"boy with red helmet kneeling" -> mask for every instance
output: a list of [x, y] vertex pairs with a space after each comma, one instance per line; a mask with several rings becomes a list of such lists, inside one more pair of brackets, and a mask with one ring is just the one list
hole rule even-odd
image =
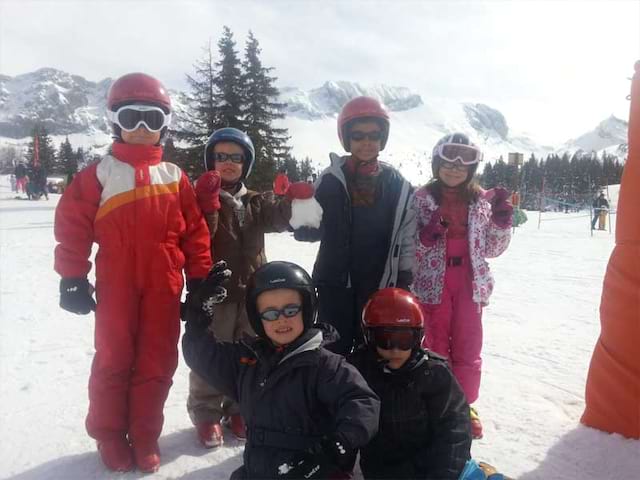
[[462, 391], [444, 358], [422, 348], [424, 317], [418, 301], [410, 292], [396, 288], [385, 288], [373, 294], [363, 309], [364, 346], [350, 355], [349, 360], [361, 373], [370, 386], [381, 399], [381, 410], [378, 434], [360, 452], [360, 466], [365, 479], [421, 479], [456, 480], [460, 478], [486, 478], [482, 477], [460, 477], [463, 472], [468, 475], [476, 464], [471, 460], [470, 449], [472, 439], [468, 404]]

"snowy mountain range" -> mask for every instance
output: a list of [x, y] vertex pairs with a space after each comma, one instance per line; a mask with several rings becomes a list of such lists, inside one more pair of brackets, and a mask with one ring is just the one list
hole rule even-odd
[[[552, 152], [606, 150], [623, 157], [626, 150], [627, 122], [612, 116], [602, 122], [593, 130], [558, 146], [542, 145], [532, 138], [510, 131], [506, 117], [501, 112], [483, 103], [460, 102], [452, 99], [431, 99], [425, 102], [420, 94], [402, 86], [368, 85], [344, 81], [327, 81], [322, 86], [307, 91], [292, 87], [282, 88], [280, 100], [287, 104], [287, 116], [280, 125], [289, 129], [294, 155], [301, 157], [310, 156], [319, 167], [326, 162], [328, 152], [338, 148], [335, 130], [336, 117], [342, 106], [350, 99], [360, 95], [372, 96], [383, 102], [390, 111], [392, 130], [389, 143], [384, 153], [388, 161], [409, 170], [405, 174], [423, 176], [429, 173], [428, 163], [432, 146], [442, 135], [455, 130], [468, 132], [485, 150], [485, 158], [492, 161], [511, 152], [523, 152], [526, 158], [531, 152], [541, 157]], [[68, 135], [72, 145], [99, 151], [110, 143], [109, 128], [104, 114], [106, 94], [112, 79], [108, 78], [95, 82], [52, 68], [42, 68], [36, 71], [13, 77], [0, 74], [0, 145], [22, 145], [29, 141], [30, 132], [36, 121], [42, 122], [54, 138], [56, 145]], [[171, 91], [176, 110], [183, 110], [183, 92]]]

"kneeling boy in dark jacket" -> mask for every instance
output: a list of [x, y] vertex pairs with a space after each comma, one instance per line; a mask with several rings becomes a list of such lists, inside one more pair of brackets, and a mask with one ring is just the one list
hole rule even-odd
[[[288, 262], [270, 262], [258, 269], [248, 281], [246, 307], [249, 320], [258, 338], [234, 343], [217, 341], [208, 327], [210, 317], [202, 312], [197, 301], [187, 301], [186, 332], [183, 338], [183, 352], [187, 365], [204, 379], [238, 402], [247, 426], [247, 441], [244, 453], [244, 465], [232, 474], [232, 479], [249, 478], [310, 479], [341, 478], [353, 464], [357, 449], [365, 445], [377, 432], [380, 402], [359, 373], [339, 355], [331, 353], [323, 347], [336, 333], [329, 328], [316, 323], [317, 297], [309, 275], [299, 266]], [[207, 288], [222, 289], [220, 285], [229, 272], [221, 261], [207, 280]]]
[[411, 293], [395, 288], [386, 288], [374, 293], [362, 312], [366, 345], [348, 358], [358, 369], [381, 400], [380, 430], [370, 443], [360, 450], [360, 466], [365, 479], [392, 479], [451, 480], [458, 479], [470, 457], [471, 437], [469, 407], [462, 391], [444, 359], [420, 348], [423, 335], [423, 316], [418, 302]]

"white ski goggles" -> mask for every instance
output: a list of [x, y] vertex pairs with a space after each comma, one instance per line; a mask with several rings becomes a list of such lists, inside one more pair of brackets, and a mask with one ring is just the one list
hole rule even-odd
[[169, 125], [171, 121], [171, 113], [165, 113], [161, 108], [155, 106], [134, 104], [122, 106], [114, 112], [107, 110], [107, 117], [110, 121], [119, 126], [123, 131], [131, 132], [137, 129], [142, 125], [148, 130], [152, 132], [158, 132]]
[[444, 143], [437, 146], [434, 150], [433, 154], [438, 156], [444, 160], [452, 163], [459, 161], [464, 165], [470, 165], [478, 163], [483, 160], [483, 153], [474, 145], [467, 145], [452, 143]]

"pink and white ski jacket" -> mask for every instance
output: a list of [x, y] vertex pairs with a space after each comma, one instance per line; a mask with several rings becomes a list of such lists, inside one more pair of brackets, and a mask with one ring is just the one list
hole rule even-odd
[[[511, 237], [511, 228], [500, 228], [491, 221], [491, 204], [482, 197], [469, 205], [468, 222], [469, 254], [473, 275], [472, 287], [473, 293], [473, 301], [482, 305], [487, 305], [494, 286], [494, 281], [487, 262], [485, 258], [494, 258], [502, 254], [509, 245]], [[433, 247], [425, 247], [420, 240], [419, 233], [429, 222], [433, 213], [439, 207], [426, 187], [422, 187], [414, 195], [414, 207], [417, 218], [417, 225], [415, 237], [416, 247], [416, 262], [414, 266], [412, 291], [422, 303], [431, 304], [437, 304], [441, 302], [446, 264], [446, 235], [437, 241]]]

